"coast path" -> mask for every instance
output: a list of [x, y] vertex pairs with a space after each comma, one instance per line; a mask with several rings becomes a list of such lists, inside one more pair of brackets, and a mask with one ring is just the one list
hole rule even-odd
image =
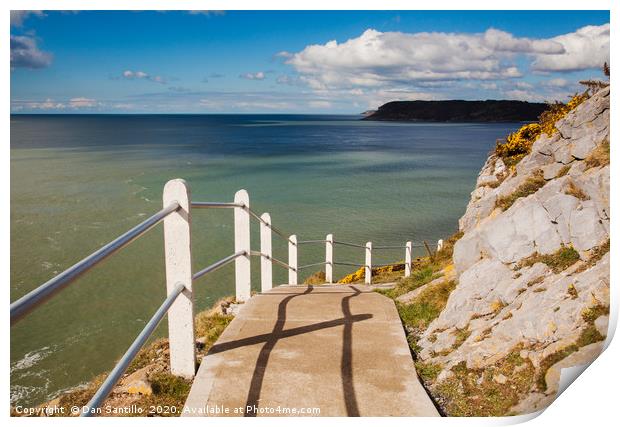
[[324, 416], [438, 416], [437, 411], [418, 379], [400, 319], [393, 301], [373, 291], [372, 287], [360, 285], [337, 285], [301, 286], [283, 285], [253, 297], [246, 303], [202, 361], [184, 409], [184, 416], [224, 415], [239, 416], [319, 415]]

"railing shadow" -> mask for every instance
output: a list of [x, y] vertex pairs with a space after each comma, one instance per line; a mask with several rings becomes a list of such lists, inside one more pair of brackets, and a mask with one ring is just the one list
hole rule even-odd
[[358, 289], [353, 286], [348, 287], [354, 291], [354, 293], [343, 298], [341, 302], [341, 306], [345, 321], [343, 333], [343, 345], [341, 361], [341, 375], [343, 391], [343, 395], [348, 416], [360, 416], [353, 379], [353, 368], [352, 339], [353, 317], [350, 308], [350, 300], [362, 293]]
[[[344, 326], [343, 333], [343, 346], [341, 360], [341, 378], [346, 411], [348, 416], [360, 416], [353, 382], [352, 357], [352, 329], [354, 323], [372, 318], [372, 314], [362, 314], [352, 315], [350, 308], [350, 300], [363, 292], [353, 286], [349, 286], [353, 293], [344, 297], [341, 302], [343, 317], [341, 318], [288, 329], [284, 329], [287, 316], [287, 305], [294, 298], [312, 293], [315, 288], [311, 285], [302, 293], [291, 293], [279, 302], [276, 321], [271, 332], [227, 342], [216, 344], [209, 350], [209, 354], [215, 354], [246, 346], [264, 343], [257, 358], [246, 400], [246, 408], [257, 408], [270, 355], [276, 344], [281, 339], [299, 335], [333, 327]], [[245, 410], [244, 417], [255, 417], [257, 412]]]

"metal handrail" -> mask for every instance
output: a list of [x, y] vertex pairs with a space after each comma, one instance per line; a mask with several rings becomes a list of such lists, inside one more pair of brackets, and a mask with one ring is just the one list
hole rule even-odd
[[299, 268], [295, 268], [284, 262], [269, 255], [259, 251], [251, 251], [251, 256], [256, 256], [265, 257], [265, 258], [277, 263], [278, 264], [285, 268], [289, 269], [293, 271], [298, 271]]
[[326, 265], [329, 263], [327, 262], [320, 262], [318, 263], [309, 264], [302, 266], [300, 266], [296, 269], [300, 270], [311, 267], [322, 265]]
[[395, 263], [377, 264], [372, 264], [372, 266], [373, 268], [377, 267], [394, 266], [399, 265], [403, 265], [407, 263], [403, 262], [393, 262]]
[[96, 409], [100, 407], [118, 382], [130, 364], [147, 341], [166, 314], [171, 306], [179, 295], [185, 290], [185, 285], [179, 283], [167, 297], [116, 365], [94, 395], [82, 410], [81, 416], [86, 417], [95, 415]]
[[246, 206], [242, 203], [222, 202], [191, 202], [191, 208], [203, 208], [207, 209], [212, 208], [216, 209], [223, 208], [233, 208], [240, 207], [242, 208]]
[[372, 250], [381, 249], [404, 249], [408, 247], [405, 245], [400, 245], [396, 246], [373, 246]]
[[329, 241], [325, 240], [307, 240], [305, 241], [298, 241], [297, 243], [298, 245], [303, 244], [320, 243], [325, 243]]
[[169, 205], [104, 246], [48, 281], [17, 300], [10, 305], [10, 309], [11, 325], [19, 321], [26, 315], [61, 291], [84, 273], [89, 270], [108, 257], [134, 241], [155, 226], [170, 214], [178, 210], [180, 207], [179, 203], [175, 201]]
[[333, 264], [338, 265], [343, 265], [361, 267], [367, 267], [367, 265], [362, 263], [363, 264], [358, 263], [342, 262], [335, 262], [334, 260]]
[[346, 246], [361, 248], [364, 248], [365, 250], [366, 246], [364, 245], [360, 245], [352, 243], [339, 241], [334, 240], [333, 242], [334, 244], [338, 244]]
[[248, 252], [244, 251], [239, 251], [222, 259], [218, 261], [195, 273], [192, 277], [193, 281], [197, 280], [208, 273], [215, 271], [231, 262], [237, 258], [241, 256], [246, 256]]
[[296, 247], [297, 244], [281, 231], [270, 223], [271, 222], [266, 221], [254, 211], [250, 208], [245, 205], [240, 206], [246, 210], [247, 210], [249, 214], [260, 222], [267, 226], [276, 234]]

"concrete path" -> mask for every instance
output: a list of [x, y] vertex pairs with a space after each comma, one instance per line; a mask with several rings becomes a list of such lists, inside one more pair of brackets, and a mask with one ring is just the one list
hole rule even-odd
[[202, 362], [184, 409], [185, 416], [278, 416], [282, 415], [359, 416], [438, 416], [437, 411], [418, 380], [402, 326], [393, 301], [362, 285], [333, 285], [305, 286], [280, 286], [266, 293], [254, 296], [240, 311]]

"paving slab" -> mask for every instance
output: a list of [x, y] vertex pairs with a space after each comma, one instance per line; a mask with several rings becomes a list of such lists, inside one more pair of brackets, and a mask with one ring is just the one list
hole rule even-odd
[[371, 286], [358, 285], [288, 286], [284, 285], [253, 297], [245, 304], [203, 360], [193, 384], [183, 412], [184, 416], [438, 416], [438, 412], [419, 381], [400, 320], [393, 301], [373, 291]]

